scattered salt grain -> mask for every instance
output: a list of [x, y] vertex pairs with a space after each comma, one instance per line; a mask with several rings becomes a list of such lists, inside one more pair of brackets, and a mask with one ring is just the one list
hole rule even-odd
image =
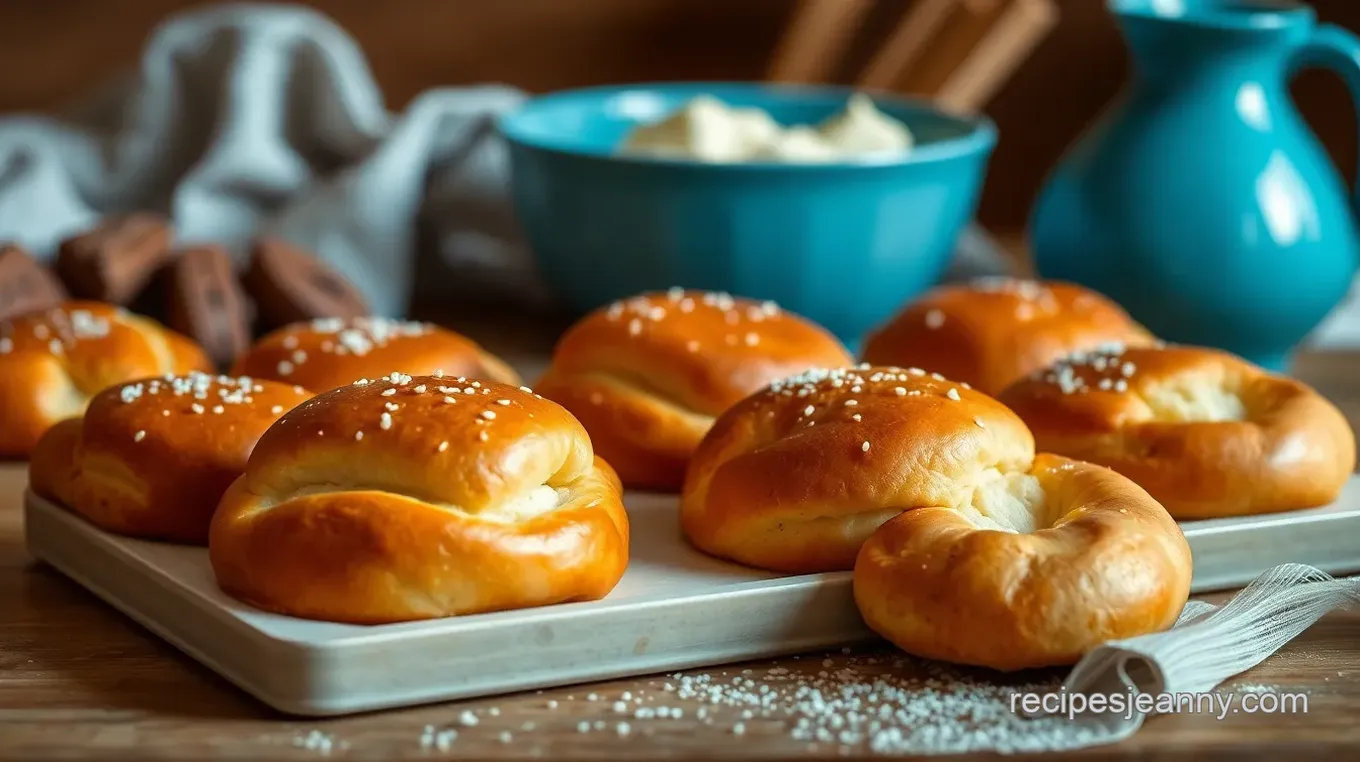
[[294, 747], [316, 752], [323, 756], [329, 756], [333, 749], [348, 749], [348, 743], [341, 741], [337, 742], [334, 737], [318, 730], [313, 730], [305, 735], [297, 736], [293, 742]]

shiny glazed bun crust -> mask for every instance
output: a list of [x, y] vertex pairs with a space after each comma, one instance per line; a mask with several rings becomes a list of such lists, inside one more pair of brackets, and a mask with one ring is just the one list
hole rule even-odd
[[690, 455], [720, 412], [771, 381], [817, 366], [839, 366], [853, 362], [846, 349], [829, 332], [770, 303], [731, 297], [727, 294], [675, 290], [641, 295], [593, 312], [568, 330], [556, 347], [551, 365], [535, 389], [570, 410], [588, 429], [596, 450], [616, 468], [625, 486], [642, 489], [675, 490], [680, 487]]
[[521, 381], [513, 369], [469, 339], [455, 332], [425, 323], [367, 317], [351, 319], [326, 318], [285, 326], [263, 337], [235, 363], [232, 373], [300, 385], [317, 393], [344, 386], [364, 378], [372, 379], [394, 372], [417, 375], [441, 372], [449, 376], [461, 376], [518, 385]]
[[1189, 595], [1191, 552], [1178, 526], [1143, 489], [1108, 469], [1035, 453], [1032, 436], [1017, 416], [992, 398], [922, 370], [864, 366], [847, 370], [815, 371], [774, 384], [724, 412], [695, 453], [682, 495], [681, 524], [687, 538], [709, 554], [773, 571], [803, 573], [852, 569], [857, 604], [872, 629], [912, 654], [1002, 670], [1072, 663], [1087, 649], [1111, 637], [1129, 637], [1172, 625]]
[[620, 580], [628, 561], [628, 525], [617, 476], [593, 451], [585, 430], [565, 409], [522, 388], [463, 378], [397, 375], [341, 387], [301, 404], [268, 430], [257, 445], [247, 469], [224, 496], [212, 525], [208, 554], [222, 590], [258, 608], [298, 617], [356, 623], [384, 623], [603, 598]]
[[111, 305], [94, 302], [71, 301], [52, 309], [27, 314], [0, 323], [0, 458], [26, 458], [43, 434], [58, 421], [83, 413], [91, 398], [108, 387], [134, 379], [166, 374], [213, 370], [200, 346], [155, 322]]
[[71, 509], [107, 531], [128, 536], [205, 545], [212, 514], [226, 489], [243, 471], [256, 441], [278, 417], [309, 397], [301, 388], [267, 381], [192, 373], [139, 380], [108, 388], [93, 399], [83, 417], [64, 420], [48, 431], [34, 450], [29, 471], [33, 491]]
[[1041, 449], [1111, 467], [1141, 485], [1177, 519], [1193, 519], [1266, 513], [1324, 505], [1334, 501], [1355, 468], [1355, 437], [1344, 415], [1331, 403], [1301, 382], [1269, 373], [1240, 358], [1218, 350], [1179, 346], [1124, 348], [1115, 346], [1072, 356], [1011, 386], [1000, 396], [1031, 428]]
[[1007, 671], [1074, 664], [1091, 648], [1104, 642], [1163, 630], [1173, 626], [1188, 598], [1192, 567], [1190, 549], [1176, 524], [1161, 506], [1131, 481], [1105, 468], [1040, 454], [1024, 477], [1023, 495], [1029, 511], [995, 515], [1000, 522], [947, 507], [922, 507], [899, 514], [870, 536], [858, 555], [853, 574], [854, 598], [868, 626], [906, 652], [922, 657]]
[[1114, 303], [1098, 293], [1072, 284], [984, 277], [965, 284], [944, 285], [931, 290], [865, 339], [864, 360], [877, 365], [917, 366], [967, 384], [994, 396], [1010, 383], [1074, 351], [1090, 349], [1112, 341], [1130, 345], [1154, 343], [1154, 338]]
[[694, 454], [682, 493], [681, 522], [686, 536], [704, 552], [759, 568], [792, 573], [850, 570], [863, 541], [880, 525], [903, 510], [919, 506], [965, 506], [981, 485], [1004, 485], [1004, 474], [1025, 469], [1034, 456], [1033, 439], [1023, 423], [1000, 403], [972, 389], [918, 369], [865, 367], [843, 370], [817, 370], [776, 382], [732, 407], [719, 418]]

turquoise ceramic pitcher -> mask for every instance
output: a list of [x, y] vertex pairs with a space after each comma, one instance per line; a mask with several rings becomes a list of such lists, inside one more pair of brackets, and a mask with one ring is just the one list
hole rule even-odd
[[1345, 296], [1357, 266], [1356, 216], [1349, 190], [1288, 96], [1288, 80], [1303, 66], [1326, 66], [1340, 72], [1354, 96], [1360, 96], [1360, 39], [1338, 27], [1317, 24], [1312, 8], [1297, 3], [1214, 0], [1109, 0], [1134, 57], [1134, 79], [1121, 101], [1074, 147], [1046, 183], [1031, 220], [1031, 243], [1037, 271], [1044, 277], [1083, 283], [1117, 300], [1152, 331], [1168, 341], [1219, 347], [1276, 370], [1287, 366], [1292, 350]]

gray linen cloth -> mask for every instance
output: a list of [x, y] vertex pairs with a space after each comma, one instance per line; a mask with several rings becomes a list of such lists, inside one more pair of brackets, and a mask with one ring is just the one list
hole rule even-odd
[[502, 284], [514, 296], [530, 300], [541, 297], [528, 252], [514, 230], [507, 195], [507, 156], [491, 125], [494, 116], [521, 103], [524, 95], [512, 89], [492, 86], [432, 90], [418, 97], [402, 114], [389, 113], [360, 49], [339, 27], [314, 11], [289, 6], [225, 5], [181, 15], [162, 24], [149, 39], [139, 70], [60, 118], [13, 116], [0, 119], [0, 240], [15, 240], [42, 258], [50, 256], [58, 242], [106, 214], [135, 209], [158, 210], [174, 218], [181, 243], [219, 242], [241, 257], [255, 234], [276, 234], [319, 253], [362, 288], [377, 314], [400, 315], [411, 297], [418, 222], [432, 219], [437, 251], [449, 253], [431, 279], [449, 299]]

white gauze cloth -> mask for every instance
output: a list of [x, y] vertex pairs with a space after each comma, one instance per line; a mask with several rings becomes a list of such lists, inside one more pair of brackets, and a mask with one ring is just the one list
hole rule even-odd
[[[1179, 706], [1204, 706], [1199, 697], [1224, 681], [1260, 663], [1329, 612], [1360, 603], [1360, 578], [1335, 578], [1311, 566], [1288, 563], [1265, 572], [1221, 607], [1190, 600], [1172, 630], [1107, 643], [1089, 652], [1069, 674], [1046, 712], [1040, 709], [1033, 716], [1067, 713], [1083, 732], [1071, 737], [1082, 739], [1065, 748], [1108, 744], [1123, 740], [1137, 731], [1159, 701], [1183, 701]], [[1072, 700], [1079, 693], [1085, 702], [1093, 695], [1116, 696], [1125, 703], [1114, 710], [1071, 712], [1083, 704]], [[1141, 708], [1128, 699], [1135, 694], [1146, 694], [1150, 697]]]

